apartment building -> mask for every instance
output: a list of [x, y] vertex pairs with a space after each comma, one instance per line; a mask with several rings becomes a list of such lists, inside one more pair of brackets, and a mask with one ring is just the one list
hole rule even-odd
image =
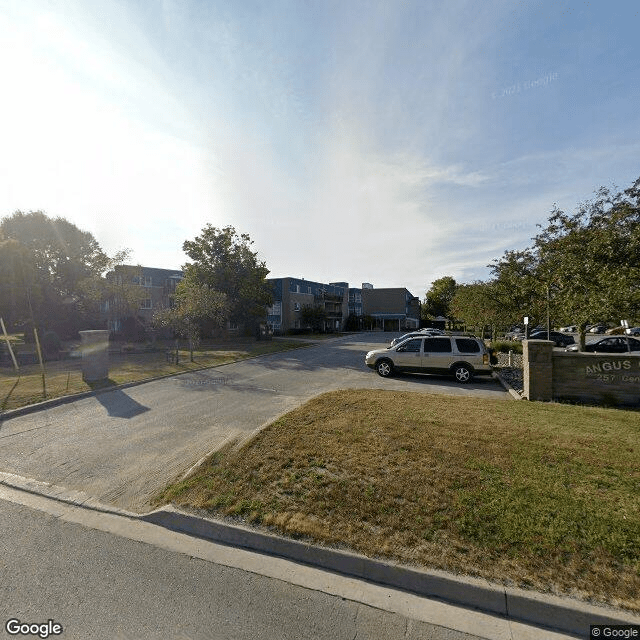
[[363, 315], [372, 317], [375, 321], [375, 328], [380, 330], [395, 331], [418, 328], [420, 323], [420, 301], [405, 288], [381, 288], [365, 287], [361, 291]]
[[141, 326], [149, 326], [155, 312], [165, 308], [173, 307], [177, 283], [183, 279], [183, 271], [128, 265], [119, 265], [107, 276], [112, 284], [112, 295], [102, 303], [101, 312], [109, 330], [118, 333], [122, 331], [126, 321], [133, 319]]
[[420, 303], [418, 298], [414, 296], [405, 288], [387, 288], [375, 289], [371, 283], [362, 283], [362, 288], [350, 288], [347, 282], [335, 282], [327, 284], [289, 277], [268, 280], [272, 283], [274, 303], [267, 311], [267, 323], [277, 333], [284, 333], [292, 329], [302, 329], [306, 328], [300, 313], [305, 305], [318, 306], [325, 310], [326, 318], [324, 331], [336, 331], [344, 329], [349, 316], [360, 318], [367, 316], [373, 319], [375, 329], [391, 331], [418, 328], [420, 321]]
[[273, 305], [267, 308], [267, 323], [275, 333], [284, 333], [290, 330], [306, 328], [301, 313], [304, 306], [310, 306], [322, 309], [325, 313], [323, 324], [323, 331], [338, 331], [343, 329], [349, 312], [349, 287], [347, 282], [323, 283], [298, 278], [287, 277], [283, 278], [268, 279], [273, 288]]

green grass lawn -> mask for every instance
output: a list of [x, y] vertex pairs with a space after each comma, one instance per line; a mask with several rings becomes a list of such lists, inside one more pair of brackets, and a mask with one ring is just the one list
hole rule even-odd
[[237, 518], [289, 535], [323, 543], [344, 545], [365, 554], [462, 573], [559, 594], [571, 594], [640, 611], [640, 422], [638, 412], [562, 405], [365, 390], [326, 393], [274, 422], [248, 443], [217, 453], [193, 476], [165, 490], [155, 502], [170, 502]]
[[[259, 342], [254, 339], [240, 338], [231, 342], [204, 345], [194, 353], [194, 362], [190, 361], [190, 351], [180, 350], [178, 364], [168, 362], [164, 351], [152, 351], [145, 353], [130, 353], [110, 355], [109, 364], [109, 381], [104, 386], [110, 386], [189, 371], [223, 364], [269, 353], [304, 347], [306, 343], [284, 340]], [[42, 375], [38, 365], [21, 366], [19, 372], [14, 371], [10, 363], [0, 369], [0, 410], [8, 410], [43, 401]], [[45, 362], [45, 376], [46, 398], [53, 398], [88, 391], [97, 387], [87, 385], [82, 379], [81, 359], [72, 360], [68, 359], [61, 361]]]

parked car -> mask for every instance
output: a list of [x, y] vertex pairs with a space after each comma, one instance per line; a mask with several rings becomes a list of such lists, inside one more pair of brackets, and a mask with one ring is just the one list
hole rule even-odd
[[505, 333], [505, 339], [514, 341], [512, 340], [523, 339], [519, 336], [524, 336], [524, 331], [521, 326], [516, 326], [511, 329]]
[[630, 328], [628, 333], [631, 335], [636, 336], [640, 336], [640, 327], [633, 327], [635, 328]]
[[623, 326], [616, 326], [618, 327], [611, 328], [606, 330], [605, 333], [607, 335], [618, 335], [625, 334], [626, 330], [627, 329]]
[[603, 333], [607, 330], [608, 326], [602, 323], [598, 323], [596, 324], [587, 326], [586, 331], [590, 333], [597, 334]]
[[418, 337], [428, 335], [444, 335], [439, 329], [424, 328], [424, 329], [419, 330], [405, 334], [399, 337], [395, 338], [391, 341], [390, 346], [394, 346], [410, 338], [414, 337]]
[[529, 339], [546, 340], [550, 340], [554, 342], [555, 346], [560, 347], [566, 347], [576, 342], [573, 336], [553, 331], [550, 332], [550, 337], [546, 330], [544, 331], [536, 331], [529, 336]]
[[440, 373], [453, 375], [458, 382], [463, 383], [469, 382], [476, 375], [490, 375], [492, 371], [490, 354], [481, 338], [466, 336], [427, 336], [421, 335], [409, 339], [388, 348], [370, 351], [365, 355], [365, 362], [368, 367], [375, 369], [380, 376], [388, 377], [397, 372]]
[[562, 327], [558, 330], [563, 333], [573, 333], [577, 332], [577, 326], [575, 325], [568, 325], [570, 326]]
[[[631, 337], [614, 336], [604, 338], [596, 342], [585, 345], [585, 352], [622, 353], [632, 351], [640, 351], [640, 340]], [[578, 351], [578, 345], [575, 344], [568, 347], [565, 351]]]

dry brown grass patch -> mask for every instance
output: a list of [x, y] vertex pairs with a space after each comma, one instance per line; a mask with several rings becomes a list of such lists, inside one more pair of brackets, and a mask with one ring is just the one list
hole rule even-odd
[[508, 403], [484, 399], [367, 390], [334, 392], [320, 396], [270, 425], [242, 448], [216, 454], [194, 477], [167, 489], [159, 499], [248, 520], [294, 536], [303, 536], [325, 543], [346, 545], [370, 556], [380, 556], [561, 593], [574, 593], [640, 610], [640, 472], [637, 461], [640, 448], [640, 425], [635, 412], [535, 403]]

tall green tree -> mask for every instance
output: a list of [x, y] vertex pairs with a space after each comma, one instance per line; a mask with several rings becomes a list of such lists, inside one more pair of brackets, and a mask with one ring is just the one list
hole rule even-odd
[[325, 324], [328, 317], [323, 305], [303, 305], [300, 312], [300, 318], [301, 322], [304, 326], [309, 327], [314, 331], [320, 332], [324, 330]]
[[17, 211], [12, 215], [1, 220], [0, 227], [6, 239], [15, 239], [30, 252], [33, 258], [33, 263], [43, 280], [47, 282], [55, 292], [61, 295], [72, 295], [76, 293], [79, 283], [85, 278], [102, 274], [106, 270], [108, 259], [95, 238], [90, 232], [80, 230], [76, 225], [61, 217], [52, 218], [40, 211], [25, 212]]
[[640, 313], [640, 177], [630, 188], [614, 194], [607, 188], [600, 188], [593, 199], [581, 203], [574, 213], [566, 213], [555, 206], [546, 226], [534, 239], [538, 260], [538, 271], [541, 278], [546, 274], [551, 274], [549, 280], [553, 279], [554, 293], [559, 319], [563, 322], [576, 324], [580, 332], [580, 344], [583, 349], [586, 325], [590, 322], [599, 321], [617, 322], [621, 319], [637, 317]]
[[450, 276], [444, 276], [431, 283], [430, 289], [426, 292], [424, 301], [422, 307], [422, 312], [423, 318], [431, 317], [434, 318], [439, 316], [450, 317], [450, 305], [458, 286], [454, 278]]
[[22, 249], [6, 248], [15, 257], [18, 252], [22, 255], [21, 263], [29, 265], [30, 276], [20, 284], [18, 279], [13, 279], [16, 287], [24, 286], [23, 296], [31, 306], [35, 322], [41, 327], [48, 328], [64, 333], [74, 333], [83, 317], [85, 309], [82, 304], [83, 296], [83, 285], [87, 279], [100, 278], [106, 267], [108, 259], [91, 233], [82, 230], [63, 218], [51, 218], [40, 211], [25, 212], [18, 211], [0, 221], [0, 231], [4, 238], [16, 242]]
[[192, 262], [184, 266], [185, 276], [195, 283], [208, 286], [212, 290], [226, 294], [228, 306], [228, 318], [231, 323], [244, 324], [249, 330], [265, 316], [266, 306], [272, 304], [272, 290], [266, 279], [269, 272], [265, 264], [251, 248], [253, 243], [248, 234], [238, 234], [233, 226], [218, 228], [208, 224], [194, 240], [184, 242], [183, 249]]
[[615, 192], [602, 186], [594, 197], [580, 204], [573, 213], [568, 213], [554, 206], [546, 224], [536, 236], [531, 247], [521, 251], [508, 251], [491, 265], [494, 295], [506, 313], [518, 321], [525, 315], [530, 316], [532, 324], [540, 322], [575, 324], [579, 327], [581, 349], [584, 348], [586, 327], [589, 322], [601, 321], [617, 323], [620, 319], [631, 319], [640, 317], [640, 177], [630, 188]]
[[450, 306], [451, 312], [456, 319], [463, 322], [468, 327], [478, 328], [483, 332], [486, 327], [490, 328], [492, 337], [494, 340], [498, 329], [503, 327], [508, 321], [508, 316], [500, 301], [493, 281], [477, 281], [473, 283], [458, 285]]
[[201, 328], [204, 323], [221, 326], [227, 316], [228, 310], [226, 294], [214, 290], [205, 284], [198, 283], [191, 277], [187, 277], [176, 286], [175, 307], [158, 311], [154, 315], [153, 322], [155, 326], [168, 328], [178, 335], [188, 340], [191, 360], [193, 362], [193, 350], [199, 344], [201, 335]]
[[0, 315], [8, 326], [23, 325], [31, 320], [29, 302], [39, 304], [41, 297], [40, 287], [31, 254], [21, 243], [13, 239], [0, 240]]
[[493, 261], [489, 266], [493, 277], [492, 281], [491, 295], [496, 307], [496, 317], [501, 317], [502, 329], [509, 325], [522, 323], [524, 316], [528, 316], [532, 327], [542, 321], [546, 312], [546, 297], [547, 273], [541, 273], [539, 257], [537, 251], [532, 248], [521, 250], [509, 250], [499, 259]]

